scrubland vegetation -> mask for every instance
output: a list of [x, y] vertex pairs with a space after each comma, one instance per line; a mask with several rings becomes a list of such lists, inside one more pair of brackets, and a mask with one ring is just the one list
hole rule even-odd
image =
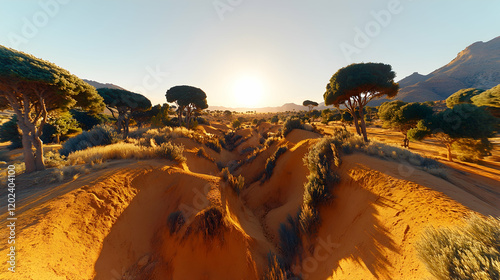
[[[498, 86], [490, 90], [464, 89], [448, 97], [445, 108], [432, 103], [408, 103], [401, 101], [390, 101], [376, 107], [366, 106], [374, 98], [397, 96], [399, 85], [393, 81], [395, 75], [390, 65], [370, 63], [354, 64], [340, 69], [329, 81], [323, 98], [326, 105], [334, 105], [337, 109], [313, 110], [320, 104], [310, 100], [302, 102], [308, 111], [261, 114], [224, 111], [208, 111], [207, 95], [201, 89], [190, 86], [176, 86], [166, 91], [165, 100], [176, 105], [167, 104], [152, 106], [147, 98], [137, 93], [112, 89], [95, 89], [57, 66], [22, 53], [2, 48], [0, 58], [24, 61], [22, 66], [31, 69], [39, 79], [23, 81], [26, 92], [17, 92], [20, 101], [22, 96], [36, 96], [48, 103], [21, 104], [0, 92], [1, 108], [14, 108], [15, 114], [0, 126], [0, 142], [10, 142], [6, 149], [24, 148], [22, 160], [12, 158], [5, 152], [0, 155], [0, 160], [13, 164], [18, 175], [32, 176], [40, 172], [48, 184], [71, 179], [99, 168], [106, 168], [106, 161], [124, 159], [162, 159], [172, 161], [179, 166], [187, 163], [187, 152], [205, 159], [218, 171], [212, 173], [237, 194], [242, 206], [248, 186], [255, 184], [263, 185], [271, 181], [279, 162], [294, 152], [292, 140], [288, 141], [295, 129], [306, 130], [320, 139], [310, 139], [308, 151], [300, 156], [308, 172], [299, 208], [278, 225], [275, 249], [268, 253], [268, 266], [264, 279], [301, 279], [291, 269], [314, 242], [324, 219], [323, 210], [335, 201], [334, 192], [342, 180], [338, 172], [343, 156], [360, 153], [413, 167], [449, 181], [449, 169], [444, 162], [410, 151], [409, 142], [431, 138], [446, 147], [448, 160], [452, 162], [454, 153], [458, 160], [480, 163], [486, 157], [492, 155], [493, 145], [490, 140], [498, 131], [498, 120], [490, 112], [492, 108], [498, 108]], [[500, 279], [500, 221], [496, 218], [485, 218], [471, 215], [463, 227], [428, 229], [416, 247], [420, 257], [430, 272], [439, 279]], [[189, 225], [182, 211], [172, 211], [165, 222], [170, 235], [177, 235], [184, 227], [186, 235], [199, 233], [208, 241], [221, 237], [230, 222], [226, 218], [227, 210], [219, 205], [211, 205], [199, 211]], [[382, 127], [402, 134], [403, 148], [371, 139], [366, 127]], [[262, 163], [255, 178], [246, 178], [238, 173], [258, 159]], [[61, 145], [44, 153], [43, 143], [58, 143], [62, 141]], [[14, 87], [3, 75], [6, 70], [0, 67], [0, 82]], [[47, 96], [39, 96], [34, 84], [46, 88]], [[32, 109], [36, 118], [30, 121], [25, 113]], [[197, 147], [187, 149], [183, 144], [185, 140]], [[106, 106], [113, 116], [101, 113]], [[346, 128], [354, 125], [355, 134]], [[20, 110], [24, 106], [30, 106], [28, 111]], [[5, 174], [1, 174], [2, 182], [6, 180]], [[352, 80], [352, 76], [365, 78]], [[327, 127], [332, 133], [325, 133]]]

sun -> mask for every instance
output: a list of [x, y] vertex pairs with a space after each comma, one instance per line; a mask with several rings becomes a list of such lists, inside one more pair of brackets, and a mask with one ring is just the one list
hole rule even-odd
[[262, 83], [260, 79], [256, 77], [252, 76], [243, 76], [235, 80], [233, 88], [233, 95], [234, 101], [238, 106], [252, 108], [261, 105], [262, 98], [264, 97], [264, 88]]

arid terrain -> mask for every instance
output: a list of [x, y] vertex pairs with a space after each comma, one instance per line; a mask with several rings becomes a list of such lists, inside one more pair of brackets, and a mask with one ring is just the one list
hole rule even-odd
[[[61, 183], [48, 183], [44, 175], [20, 175], [17, 179], [17, 279], [261, 279], [268, 269], [268, 252], [280, 253], [280, 224], [287, 222], [287, 216], [295, 216], [303, 201], [304, 188], [309, 171], [302, 161], [310, 149], [324, 135], [311, 131], [296, 129], [268, 146], [260, 145], [263, 135], [277, 132], [281, 125], [261, 124], [235, 131], [241, 137], [232, 151], [223, 148], [219, 153], [204, 146], [205, 156], [199, 156], [201, 144], [189, 138], [179, 137], [171, 142], [184, 145], [185, 164], [159, 159], [143, 160], [112, 160], [90, 168], [85, 172]], [[417, 255], [415, 245], [425, 228], [459, 225], [463, 218], [474, 212], [483, 215], [500, 216], [500, 159], [499, 140], [495, 137], [493, 155], [478, 164], [445, 161], [445, 148], [430, 140], [410, 143], [410, 150], [428, 157], [436, 158], [445, 165], [442, 171], [446, 176], [436, 176], [407, 162], [381, 158], [358, 151], [340, 154], [341, 164], [333, 169], [340, 177], [340, 181], [333, 189], [333, 200], [317, 209], [322, 219], [315, 235], [301, 235], [303, 252], [292, 263], [292, 271], [306, 279], [433, 279]], [[371, 139], [399, 146], [403, 137], [399, 132], [370, 126], [367, 131]], [[232, 167], [234, 176], [242, 175], [246, 183], [238, 195], [220, 175], [219, 165]], [[271, 176], [265, 180], [264, 168], [269, 157], [283, 144], [288, 148], [277, 160]], [[204, 133], [222, 136], [230, 129], [224, 124], [213, 122], [198, 128]], [[169, 222], [171, 214], [180, 211], [185, 219], [173, 229]], [[222, 213], [213, 228], [205, 223], [210, 213]], [[7, 236], [5, 212], [0, 217], [1, 236]], [[332, 125], [318, 125], [325, 134], [334, 133]], [[248, 147], [262, 147], [252, 160], [247, 160], [252, 153]], [[5, 268], [0, 273], [0, 279], [12, 279]], [[7, 255], [8, 247], [3, 242], [0, 254]], [[8, 153], [12, 158], [20, 155], [20, 149]], [[46, 146], [47, 151], [59, 146]], [[214, 206], [222, 211], [213, 212]]]

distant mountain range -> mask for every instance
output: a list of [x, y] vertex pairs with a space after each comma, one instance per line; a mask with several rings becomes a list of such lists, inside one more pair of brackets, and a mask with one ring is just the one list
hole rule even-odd
[[[416, 72], [398, 82], [400, 86], [400, 90], [395, 99], [407, 102], [418, 102], [444, 100], [452, 94], [461, 89], [468, 88], [490, 89], [500, 83], [500, 36], [486, 42], [476, 42], [466, 48], [457, 55], [451, 62], [427, 75], [422, 75]], [[262, 112], [278, 112], [307, 110], [306, 107], [292, 103], [288, 103], [281, 106], [275, 107], [251, 108], [231, 108], [219, 106], [210, 106], [208, 110], [227, 110], [241, 112], [251, 111]], [[116, 85], [107, 83], [104, 84], [94, 81], [84, 79], [84, 81], [97, 88], [111, 88], [124, 89]], [[386, 99], [378, 99], [369, 103], [370, 106], [377, 106], [388, 100]], [[327, 108], [322, 101], [315, 109], [322, 110]], [[319, 98], [324, 93], [318, 93]]]
[[102, 88], [107, 88], [116, 89], [125, 90], [125, 89], [119, 86], [109, 83], [101, 83], [96, 81], [84, 79], [81, 79], [84, 81], [92, 86], [93, 86], [97, 89]]
[[[226, 110], [240, 112], [252, 111], [256, 111], [258, 113], [263, 113], [267, 112], [272, 113], [278, 112], [295, 111], [308, 110], [308, 108], [304, 106], [295, 104], [296, 103], [287, 103], [283, 105], [275, 107], [250, 108], [231, 108], [220, 106], [209, 106], [208, 110], [220, 110], [224, 111]], [[315, 109], [321, 110], [326, 108], [322, 102], [319, 106], [314, 108]]]
[[[416, 102], [444, 100], [452, 94], [461, 89], [468, 88], [490, 89], [500, 83], [500, 36], [486, 42], [476, 42], [469, 46], [459, 53], [456, 58], [446, 65], [434, 71], [427, 75], [422, 75], [416, 72], [398, 82], [400, 86], [400, 90], [395, 99], [410, 102]], [[385, 101], [385, 99], [372, 101], [370, 105], [378, 105]]]

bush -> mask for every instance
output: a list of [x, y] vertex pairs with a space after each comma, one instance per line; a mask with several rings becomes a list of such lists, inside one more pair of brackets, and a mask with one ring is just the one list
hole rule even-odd
[[423, 233], [422, 239], [418, 242], [416, 247], [419, 257], [425, 264], [429, 272], [439, 279], [500, 279], [500, 219], [492, 217], [482, 218], [476, 215], [472, 215], [466, 221], [465, 226], [458, 226], [454, 228], [429, 229]]
[[185, 223], [185, 219], [182, 213], [182, 211], [178, 211], [170, 213], [167, 219], [167, 225], [171, 234], [177, 233], [182, 227]]
[[244, 187], [244, 178], [241, 174], [237, 177], [236, 177], [232, 175], [227, 167], [226, 167], [222, 169], [220, 176], [224, 181], [228, 183], [233, 190], [239, 195], [243, 189]]
[[300, 120], [301, 119], [293, 118], [289, 118], [284, 122], [283, 127], [283, 132], [282, 132], [284, 137], [294, 129], [303, 129], [303, 126]]
[[[305, 185], [305, 188], [303, 198], [304, 205], [315, 208], [330, 201], [333, 197], [331, 193], [331, 186], [332, 180], [331, 178], [329, 182], [321, 178], [320, 178], [318, 174], [310, 174], [308, 177], [308, 181]], [[333, 174], [334, 178], [337, 178]]]
[[218, 139], [216, 138], [212, 138], [207, 140], [206, 139], [205, 145], [209, 148], [217, 152], [218, 153], [220, 153], [222, 148], [220, 143]]
[[311, 207], [307, 204], [303, 205], [303, 206], [300, 211], [299, 218], [300, 227], [302, 231], [303, 232], [310, 235], [315, 234], [317, 231], [321, 221], [320, 218], [318, 211], [314, 208]]
[[232, 122], [232, 127], [234, 128], [238, 128], [242, 125], [241, 124], [240, 120], [237, 119]]
[[277, 115], [274, 115], [270, 120], [271, 123], [276, 124], [279, 122], [279, 119]]
[[473, 162], [478, 162], [486, 156], [490, 156], [493, 148], [492, 144], [490, 143], [488, 139], [479, 139], [481, 140], [469, 139], [463, 138], [453, 143], [452, 148], [453, 150], [457, 151], [457, 158], [462, 161]]
[[12, 143], [7, 146], [7, 149], [11, 150], [19, 148], [22, 148], [22, 136], [19, 131], [17, 123], [17, 115], [13, 115], [11, 119], [0, 126], [0, 142], [6, 142], [10, 141]]
[[268, 270], [262, 279], [267, 280], [285, 280], [289, 279], [287, 276], [286, 272], [282, 267], [279, 261], [279, 259], [277, 255], [270, 252], [268, 255]]
[[288, 149], [289, 148], [285, 145], [279, 147], [278, 148], [275, 152], [271, 157], [267, 159], [265, 167], [265, 179], [269, 179], [271, 176], [275, 167], [277, 161], [280, 156], [285, 153]]
[[196, 155], [199, 157], [204, 158], [213, 162], [215, 161], [214, 159], [209, 156], [206, 152], [203, 147], [199, 147], [196, 153]]
[[183, 146], [177, 146], [170, 143], [165, 143], [160, 146], [152, 147], [138, 146], [131, 143], [117, 143], [106, 146], [98, 146], [89, 148], [89, 149], [77, 151], [70, 154], [67, 158], [70, 165], [90, 163], [88, 164], [99, 164], [109, 159], [148, 159], [161, 157], [177, 161], [180, 163], [186, 160], [182, 154], [183, 150]]
[[170, 142], [167, 142], [156, 148], [156, 153], [161, 157], [181, 163], [186, 162], [186, 158], [183, 156], [184, 146], [180, 145], [175, 145]]
[[62, 146], [59, 152], [62, 156], [67, 156], [71, 153], [77, 151], [84, 150], [91, 147], [107, 145], [115, 143], [119, 140], [119, 136], [113, 128], [109, 126], [104, 126], [98, 125], [93, 128], [89, 131], [85, 131], [78, 135], [67, 140]]
[[210, 125], [210, 122], [206, 119], [202, 117], [197, 117], [196, 120], [198, 124], [203, 125]]
[[202, 232], [207, 239], [218, 236], [222, 233], [224, 222], [224, 215], [222, 210], [220, 207], [212, 206], [204, 211], [200, 214], [200, 223], [197, 229], [198, 232]]

